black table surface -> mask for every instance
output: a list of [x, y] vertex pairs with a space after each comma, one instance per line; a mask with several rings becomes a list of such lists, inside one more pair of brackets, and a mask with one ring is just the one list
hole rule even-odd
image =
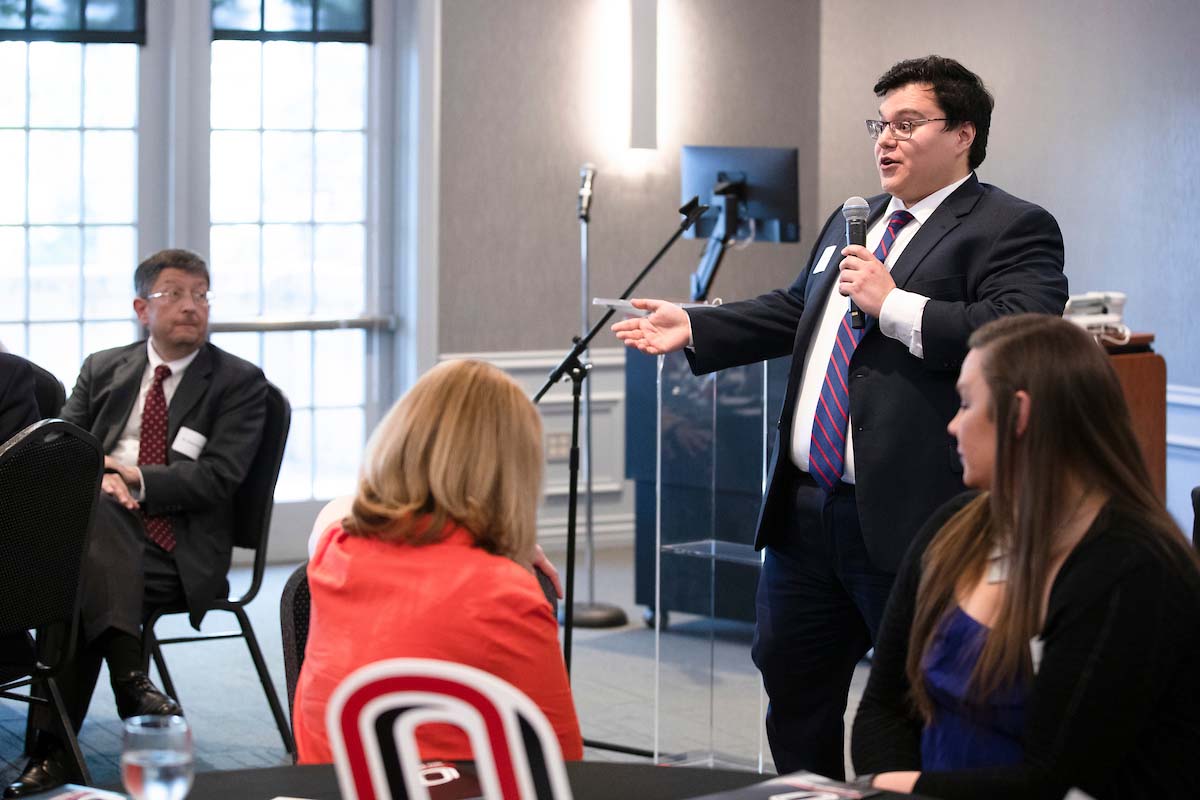
[[[610, 800], [615, 797], [632, 800], [672, 800], [736, 789], [766, 780], [769, 776], [744, 771], [607, 762], [566, 762], [574, 800]], [[332, 765], [303, 765], [228, 771], [198, 772], [188, 800], [266, 800], [279, 796], [306, 798], [313, 800], [340, 800], [336, 775]], [[880, 800], [906, 796], [887, 793], [871, 796]]]

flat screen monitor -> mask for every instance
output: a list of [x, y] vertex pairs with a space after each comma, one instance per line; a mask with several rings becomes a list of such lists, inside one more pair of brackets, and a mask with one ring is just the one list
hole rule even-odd
[[714, 194], [714, 187], [721, 183], [741, 181], [744, 185], [742, 201], [739, 205], [739, 229], [736, 235], [739, 240], [750, 237], [750, 220], [754, 219], [754, 241], [795, 242], [799, 241], [798, 150], [793, 148], [737, 147], [683, 146], [681, 160], [682, 203], [696, 196], [711, 208], [684, 234], [686, 238], [707, 238], [711, 235], [721, 213], [722, 199]]

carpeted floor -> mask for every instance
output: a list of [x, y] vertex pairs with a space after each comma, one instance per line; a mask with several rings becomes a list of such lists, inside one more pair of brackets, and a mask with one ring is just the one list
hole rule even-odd
[[[585, 739], [657, 751], [662, 759], [690, 763], [703, 762], [754, 769], [766, 748], [762, 736], [760, 683], [749, 657], [750, 625], [734, 623], [713, 624], [677, 613], [658, 645], [662, 656], [657, 682], [661, 688], [657, 742], [655, 735], [655, 634], [641, 622], [641, 609], [633, 605], [632, 549], [621, 548], [597, 552], [597, 599], [624, 607], [631, 623], [623, 628], [600, 630], [575, 629], [572, 682]], [[243, 642], [236, 640], [168, 646], [164, 652], [195, 736], [198, 771], [279, 765], [289, 763]], [[120, 782], [121, 723], [116, 715], [106, 673], [102, 676], [80, 739], [95, 783], [113, 785]], [[286, 707], [278, 611], [279, 594], [294, 565], [268, 567], [263, 588], [248, 608], [279, 695]], [[8, 783], [21, 769], [26, 706], [0, 700], [0, 783]], [[183, 615], [160, 621], [159, 637], [190, 630]], [[584, 756], [590, 760], [645, 760], [600, 748], [589, 747]], [[853, 685], [848, 719], [852, 716], [867, 672], [860, 666]], [[204, 629], [223, 629], [233, 621], [212, 613]], [[248, 571], [239, 569], [230, 578], [235, 588], [249, 582]], [[772, 769], [767, 752], [762, 767]]]

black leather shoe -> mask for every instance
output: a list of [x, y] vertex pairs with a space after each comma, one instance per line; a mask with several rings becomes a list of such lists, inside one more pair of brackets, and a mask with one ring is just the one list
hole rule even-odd
[[25, 768], [17, 780], [6, 787], [3, 793], [3, 798], [19, 798], [50, 790], [65, 784], [69, 777], [63, 753], [56, 751], [44, 757], [30, 759]]
[[183, 711], [176, 701], [159, 690], [149, 679], [146, 673], [141, 671], [134, 671], [121, 678], [113, 678], [111, 682], [115, 697], [119, 717], [123, 719], [141, 715], [155, 715], [159, 716], [182, 715]]

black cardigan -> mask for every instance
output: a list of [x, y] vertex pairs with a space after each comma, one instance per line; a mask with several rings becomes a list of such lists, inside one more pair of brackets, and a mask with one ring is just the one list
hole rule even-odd
[[[1200, 798], [1200, 575], [1192, 564], [1175, 563], [1140, 531], [1136, 521], [1109, 506], [1101, 514], [1063, 565], [1054, 582], [1043, 632], [1044, 650], [1026, 707], [1022, 765], [922, 773], [913, 791], [943, 800], [1001, 798], [1060, 798], [1074, 785], [1096, 798]], [[879, 632], [871, 674], [853, 726], [852, 759], [859, 774], [921, 769], [920, 744], [922, 721], [908, 701], [909, 684], [904, 670], [924, 549], [943, 524], [973, 497], [970, 492], [947, 503], [932, 517], [913, 542], [900, 569]]]

